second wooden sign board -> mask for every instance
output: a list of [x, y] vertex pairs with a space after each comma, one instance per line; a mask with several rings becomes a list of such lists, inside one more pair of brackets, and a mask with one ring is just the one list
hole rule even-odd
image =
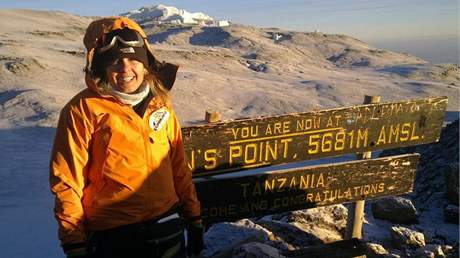
[[202, 204], [202, 218], [207, 223], [212, 223], [259, 216], [293, 210], [303, 209], [387, 196], [398, 195], [412, 191], [419, 155], [415, 154], [403, 155], [376, 159], [356, 161], [324, 165], [277, 171], [273, 173], [222, 179], [207, 180], [198, 178], [195, 183], [199, 199]]

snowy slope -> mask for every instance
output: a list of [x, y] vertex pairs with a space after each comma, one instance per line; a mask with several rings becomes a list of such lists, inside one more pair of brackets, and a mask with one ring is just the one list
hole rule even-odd
[[[364, 95], [380, 95], [386, 100], [446, 95], [450, 97], [448, 109], [456, 113], [459, 109], [458, 89], [460, 85], [460, 75], [457, 66], [431, 64], [417, 57], [375, 48], [361, 41], [342, 35], [285, 31], [274, 29], [261, 29], [239, 25], [224, 28], [210, 28], [195, 26], [177, 28], [171, 27], [159, 28], [151, 26], [146, 28], [155, 52], [159, 59], [179, 64], [181, 68], [173, 91], [173, 101], [180, 119], [185, 125], [202, 122], [206, 108], [220, 111], [225, 119], [281, 114], [360, 104]], [[92, 19], [59, 12], [48, 12], [24, 10], [0, 10], [0, 102], [0, 247], [2, 257], [62, 257], [57, 237], [56, 224], [53, 217], [53, 200], [48, 188], [48, 161], [59, 110], [72, 96], [85, 87], [82, 70], [85, 63], [82, 41], [84, 30]], [[282, 36], [275, 40], [274, 33]]]
[[201, 12], [191, 13], [185, 10], [170, 6], [160, 4], [155, 6], [144, 7], [124, 13], [120, 14], [122, 16], [126, 16], [130, 18], [140, 22], [150, 20], [158, 22], [168, 23], [178, 23], [193, 24], [198, 23], [202, 21], [213, 21], [213, 18]]

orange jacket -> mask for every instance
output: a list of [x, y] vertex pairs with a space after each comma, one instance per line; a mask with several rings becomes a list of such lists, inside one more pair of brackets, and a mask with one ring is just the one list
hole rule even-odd
[[155, 218], [168, 210], [178, 202], [183, 203], [185, 217], [192, 218], [200, 215], [200, 207], [184, 153], [180, 125], [173, 111], [169, 110], [170, 116], [163, 128], [156, 132], [149, 125], [149, 115], [155, 111], [152, 106], [148, 108], [143, 118], [136, 114], [132, 107], [122, 104], [111, 98], [102, 97], [90, 89], [86, 89], [73, 98], [62, 110], [60, 117], [51, 158], [50, 173], [51, 190], [56, 196], [55, 212], [60, 228], [60, 238], [63, 244], [86, 241], [86, 230], [102, 230]]
[[173, 110], [167, 109], [170, 115], [164, 126], [156, 132], [149, 125], [150, 115], [157, 110], [152, 102], [142, 118], [129, 105], [123, 104], [114, 98], [100, 94], [87, 79], [88, 88], [76, 95], [61, 111], [50, 162], [50, 180], [51, 190], [55, 196], [55, 213], [59, 226], [59, 237], [63, 245], [67, 244], [85, 242], [87, 231], [102, 230], [155, 218], [167, 211], [176, 203], [182, 203], [185, 218], [191, 219], [200, 216], [200, 206], [191, 177], [191, 172], [187, 165], [182, 141], [181, 128]]

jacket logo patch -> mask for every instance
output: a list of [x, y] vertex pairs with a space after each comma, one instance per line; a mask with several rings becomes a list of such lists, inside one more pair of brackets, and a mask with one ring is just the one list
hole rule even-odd
[[131, 53], [135, 53], [135, 52], [134, 48], [130, 47], [128, 48], [121, 48], [120, 50], [121, 52], [126, 54]]
[[152, 129], [156, 131], [158, 131], [162, 129], [166, 122], [169, 118], [169, 112], [164, 108], [162, 108], [156, 111], [151, 114], [149, 120], [149, 124]]

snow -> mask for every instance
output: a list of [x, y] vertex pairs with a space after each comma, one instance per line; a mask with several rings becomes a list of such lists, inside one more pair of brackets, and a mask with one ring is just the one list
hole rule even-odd
[[53, 213], [53, 199], [48, 184], [48, 162], [55, 128], [35, 127], [7, 129], [0, 130], [1, 151], [0, 156], [0, 233], [0, 250], [2, 250], [2, 257], [62, 257], [62, 253], [57, 237], [57, 226]]
[[152, 20], [160, 22], [172, 23], [197, 24], [205, 21], [209, 22], [213, 21], [213, 18], [201, 12], [191, 13], [185, 10], [176, 8], [176, 7], [160, 4], [147, 7], [143, 7], [139, 9], [120, 14], [122, 16], [128, 17], [137, 21], [141, 21]]
[[[220, 111], [224, 119], [303, 112], [363, 103], [363, 95], [381, 95], [383, 100], [401, 100], [419, 97], [449, 95], [449, 119], [458, 118], [459, 105], [458, 90], [458, 75], [446, 66], [430, 64], [416, 57], [384, 50], [377, 50], [358, 40], [341, 35], [330, 35], [319, 33], [298, 33], [233, 25], [223, 28], [185, 28], [174, 31], [163, 31], [161, 42], [152, 42], [155, 53], [160, 59], [181, 65], [176, 83], [173, 89], [174, 105], [183, 125], [203, 123], [204, 111], [210, 109]], [[91, 19], [58, 12], [42, 12], [26, 10], [0, 10], [0, 16], [4, 22], [0, 23], [0, 246], [1, 257], [63, 257], [57, 237], [57, 227], [53, 214], [54, 201], [48, 186], [48, 163], [59, 110], [72, 96], [85, 87], [82, 70], [85, 62], [82, 41], [84, 31]], [[183, 21], [213, 19], [208, 16], [162, 5], [130, 11], [127, 16]], [[439, 226], [442, 214], [430, 214], [424, 213], [420, 223], [434, 225], [433, 230], [440, 231], [458, 239], [458, 235], [452, 232], [459, 227]], [[384, 235], [381, 228], [385, 222], [370, 220], [365, 229], [373, 236]], [[279, 168], [289, 169], [293, 166], [319, 164], [332, 161], [328, 159], [280, 166]], [[259, 72], [249, 69], [246, 65], [248, 60], [257, 64], [264, 64], [266, 70]], [[274, 32], [284, 35], [275, 43], [271, 36]], [[334, 162], [350, 160], [351, 156], [333, 158]], [[246, 173], [259, 173], [266, 168]]]

